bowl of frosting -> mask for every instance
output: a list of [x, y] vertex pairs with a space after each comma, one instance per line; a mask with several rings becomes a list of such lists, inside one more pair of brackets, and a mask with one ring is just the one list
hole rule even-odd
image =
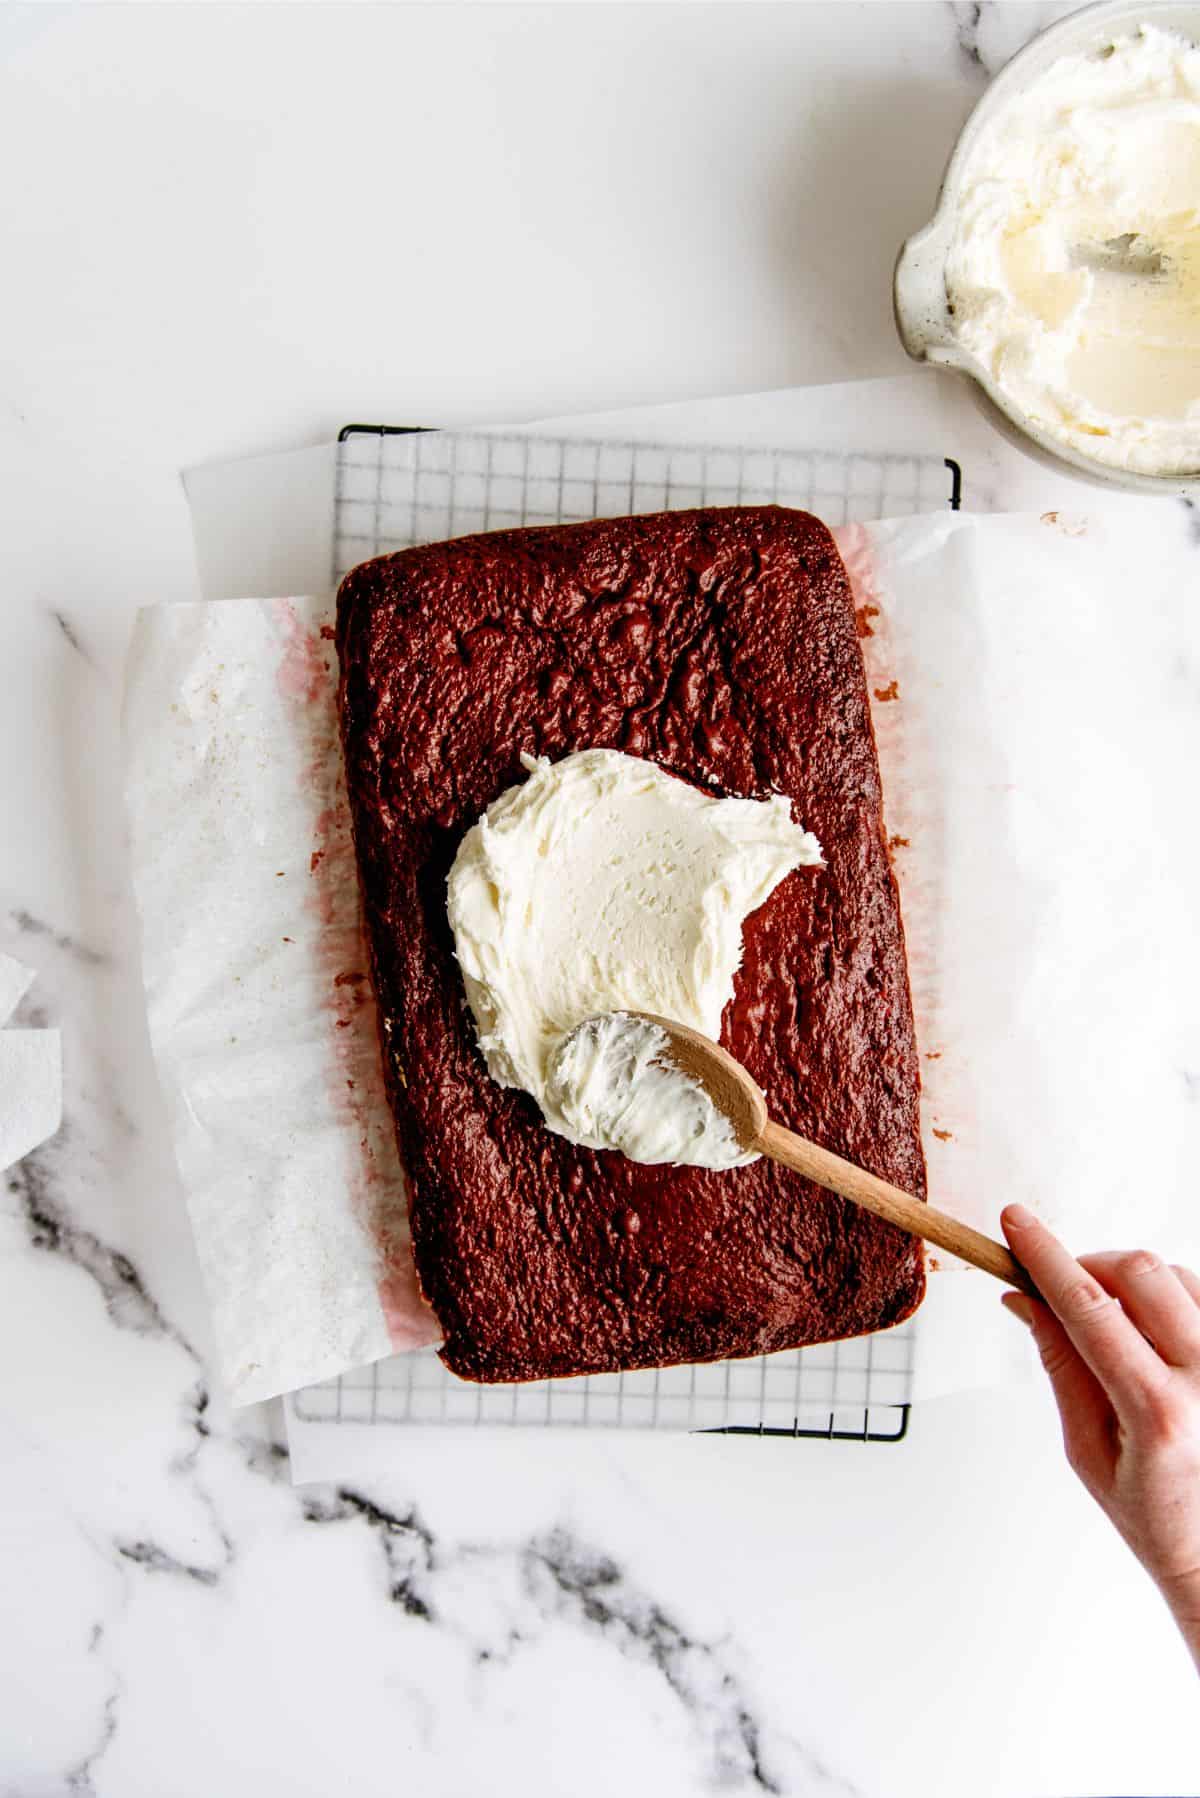
[[967, 122], [948, 165], [936, 214], [901, 250], [893, 288], [898, 329], [910, 356], [970, 375], [1000, 415], [1030, 445], [1092, 479], [1147, 492], [1200, 497], [1200, 6], [1153, 0], [1138, 7], [1121, 1], [1086, 8], [1058, 22], [1026, 46], [995, 79]]

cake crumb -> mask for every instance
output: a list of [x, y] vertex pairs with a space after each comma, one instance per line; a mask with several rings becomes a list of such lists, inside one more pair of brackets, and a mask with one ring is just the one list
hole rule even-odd
[[898, 681], [894, 678], [886, 687], [873, 689], [875, 699], [880, 702], [886, 702], [898, 699]]
[[1056, 527], [1068, 538], [1078, 538], [1087, 535], [1088, 526], [1086, 518], [1076, 515], [1065, 515], [1056, 510], [1047, 512], [1041, 515], [1040, 522], [1052, 527]]

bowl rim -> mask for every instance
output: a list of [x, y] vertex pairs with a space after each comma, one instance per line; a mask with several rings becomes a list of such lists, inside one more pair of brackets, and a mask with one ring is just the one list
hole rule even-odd
[[1200, 46], [1200, 4], [1182, 4], [1176, 0], [1096, 0], [1052, 22], [1025, 44], [992, 79], [968, 116], [949, 155], [932, 218], [900, 246], [893, 277], [893, 312], [904, 350], [915, 360], [951, 368], [974, 380], [990, 404], [1025, 443], [1046, 458], [1103, 485], [1164, 497], [1200, 498], [1200, 470], [1153, 475], [1103, 462], [1060, 440], [1009, 400], [980, 361], [954, 339], [946, 311], [938, 322], [916, 318], [906, 291], [906, 273], [935, 258], [944, 297], [944, 271], [949, 238], [964, 170], [979, 137], [1003, 105], [1025, 86], [1031, 70], [1044, 68], [1071, 48], [1082, 49], [1089, 35], [1099, 40], [1115, 25], [1155, 24], [1157, 15], [1194, 14], [1196, 43]]

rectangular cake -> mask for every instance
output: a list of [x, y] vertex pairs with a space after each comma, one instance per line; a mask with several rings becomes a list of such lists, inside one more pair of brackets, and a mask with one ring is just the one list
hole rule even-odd
[[408, 1180], [417, 1275], [445, 1333], [443, 1360], [458, 1376], [481, 1381], [516, 1381], [752, 1355], [877, 1330], [911, 1314], [924, 1292], [924, 1257], [917, 1241], [767, 1160], [731, 1171], [645, 1166], [552, 1135], [530, 1097], [491, 1080], [475, 1040], [446, 914], [446, 877], [463, 834], [502, 790], [523, 779], [522, 753], [551, 758], [598, 746], [645, 757], [712, 794], [790, 797], [795, 819], [820, 840], [826, 864], [790, 874], [745, 926], [743, 960], [720, 1039], [764, 1088], [775, 1118], [922, 1198], [926, 1179], [918, 1123], [919, 1075], [898, 897], [883, 833], [880, 781], [850, 587], [830, 533], [812, 516], [769, 506], [673, 513], [495, 533], [405, 551], [360, 565], [343, 580], [338, 602], [341, 732], [389, 1094]]

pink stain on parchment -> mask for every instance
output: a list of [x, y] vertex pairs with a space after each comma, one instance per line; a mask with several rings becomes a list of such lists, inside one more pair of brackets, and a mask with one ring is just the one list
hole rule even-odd
[[919, 684], [902, 678], [887, 588], [879, 577], [869, 533], [861, 524], [850, 524], [833, 533], [852, 586], [883, 788], [885, 834], [900, 895], [922, 1083], [922, 1125], [931, 1199], [970, 1219], [977, 1206], [977, 1195], [957, 1191], [953, 1143], [970, 1137], [976, 1114], [967, 1067], [946, 1030], [938, 931], [942, 902], [944, 823], [937, 781], [924, 745]]
[[309, 863], [311, 888], [305, 906], [314, 923], [320, 998], [328, 1022], [328, 1094], [335, 1119], [345, 1127], [349, 1200], [364, 1220], [379, 1250], [378, 1292], [392, 1348], [398, 1353], [441, 1341], [441, 1331], [419, 1288], [411, 1250], [405, 1178], [399, 1161], [383, 1079], [376, 1006], [369, 973], [336, 713], [337, 673], [335, 653], [318, 620], [306, 620], [293, 601], [281, 600], [274, 606], [282, 643], [277, 679], [279, 693], [297, 708], [297, 726], [308, 749], [304, 779], [315, 812]]

